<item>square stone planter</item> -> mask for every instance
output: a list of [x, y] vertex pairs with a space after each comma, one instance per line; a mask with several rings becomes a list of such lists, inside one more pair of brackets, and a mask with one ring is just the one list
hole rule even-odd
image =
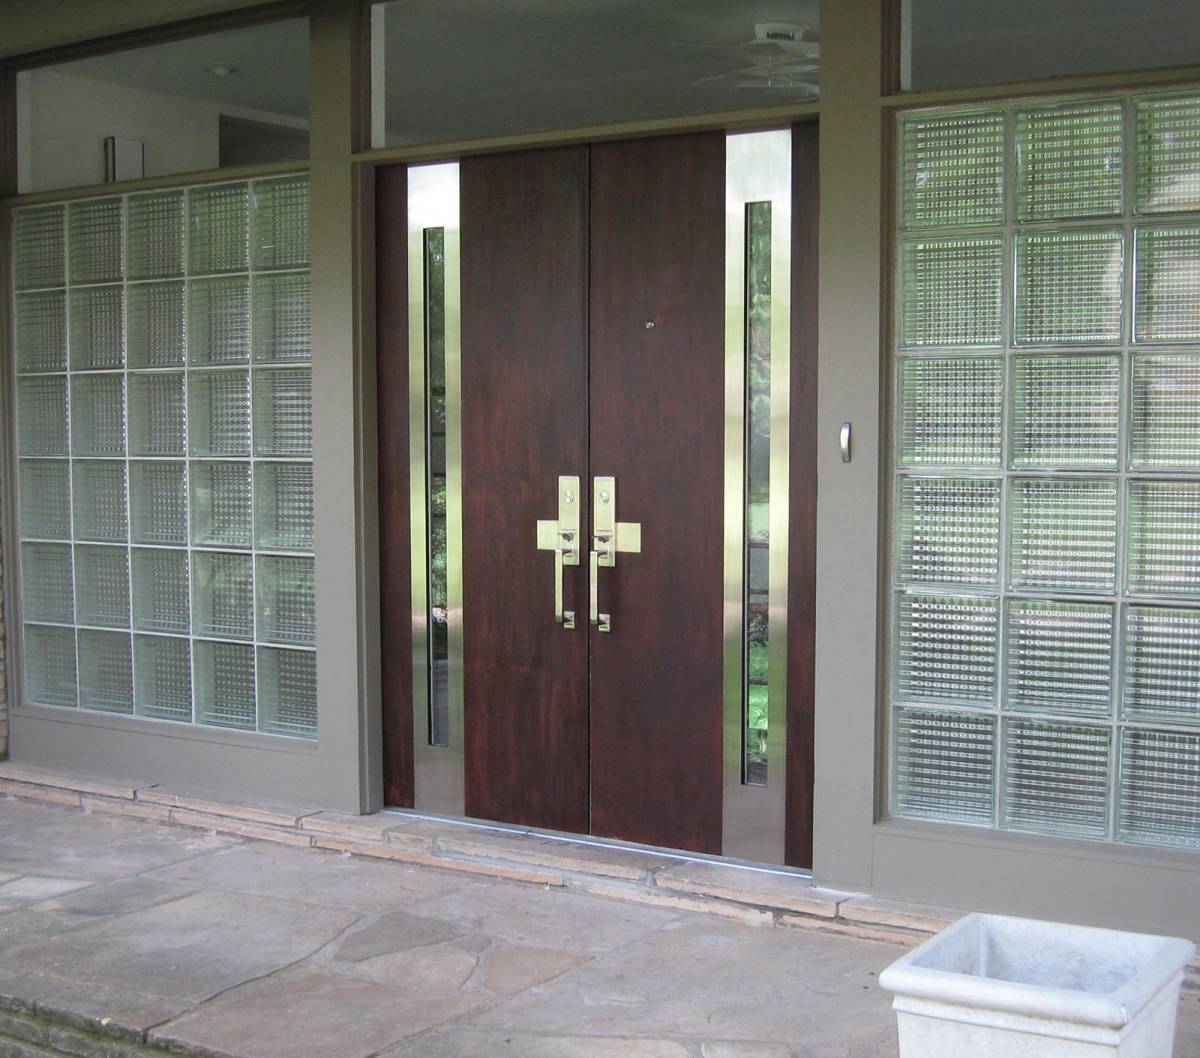
[[1171, 1058], [1178, 997], [1184, 969], [1196, 946], [1185, 940], [1002, 916], [974, 914], [964, 917], [888, 967], [880, 976], [880, 985], [895, 995], [901, 1058], [1137, 1058]]

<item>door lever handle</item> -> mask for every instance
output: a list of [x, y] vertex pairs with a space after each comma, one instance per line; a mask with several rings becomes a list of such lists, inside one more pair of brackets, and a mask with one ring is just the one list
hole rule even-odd
[[564, 475], [558, 478], [558, 520], [537, 520], [537, 547], [541, 550], [552, 550], [554, 554], [554, 621], [568, 631], [576, 627], [576, 614], [574, 610], [564, 609], [564, 581], [566, 567], [578, 566], [580, 561], [579, 542], [579, 477]]
[[566, 552], [560, 547], [555, 549], [555, 620], [562, 625], [565, 630], [575, 629], [575, 610], [564, 610], [564, 588], [563, 584]]
[[599, 632], [611, 632], [611, 614], [599, 613], [598, 584], [598, 578], [600, 563], [600, 552], [594, 549], [589, 552], [589, 614], [591, 623], [596, 626]]
[[593, 521], [593, 548], [589, 554], [590, 619], [600, 632], [612, 632], [611, 615], [599, 613], [598, 586], [599, 568], [615, 568], [617, 552], [636, 553], [641, 551], [641, 523], [616, 522], [616, 484], [614, 476], [594, 478]]

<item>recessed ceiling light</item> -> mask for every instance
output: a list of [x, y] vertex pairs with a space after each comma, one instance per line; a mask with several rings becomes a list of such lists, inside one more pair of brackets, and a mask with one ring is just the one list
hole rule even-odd
[[206, 71], [212, 75], [218, 77], [226, 77], [237, 73], [239, 68], [237, 66], [225, 64], [217, 64], [206, 67]]

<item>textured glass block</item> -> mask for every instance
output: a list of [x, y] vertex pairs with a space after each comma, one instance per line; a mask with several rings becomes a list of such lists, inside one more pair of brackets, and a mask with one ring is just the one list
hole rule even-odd
[[252, 544], [251, 468], [250, 463], [195, 462], [191, 466], [192, 542], [198, 546], [250, 548]]
[[306, 273], [257, 274], [253, 287], [253, 355], [256, 362], [306, 361], [311, 359], [311, 329], [312, 325], [310, 276]]
[[243, 370], [222, 370], [200, 373], [194, 372], [189, 375], [188, 431], [190, 453], [194, 456], [250, 456], [250, 374]]
[[1002, 192], [1004, 176], [1004, 113], [992, 111], [903, 118], [901, 139], [902, 225], [908, 229], [999, 224], [1003, 218]]
[[72, 707], [77, 706], [76, 646], [74, 629], [28, 624], [24, 627], [22, 658], [26, 699], [32, 703]]
[[1001, 484], [998, 479], [902, 477], [898, 481], [897, 513], [898, 577], [904, 583], [995, 585], [998, 579], [1000, 548], [1000, 508]]
[[123, 214], [121, 198], [108, 198], [72, 203], [68, 208], [68, 233], [71, 284], [99, 283], [119, 281], [123, 275]]
[[185, 464], [170, 462], [130, 462], [129, 467], [130, 491], [131, 541], [137, 544], [172, 545], [186, 545], [188, 541], [188, 514]]
[[994, 704], [999, 630], [998, 604], [995, 599], [902, 593], [898, 596], [895, 668], [895, 690], [897, 697], [917, 701], [958, 703], [988, 706]]
[[254, 639], [254, 592], [252, 559], [247, 555], [206, 552], [192, 552], [193, 598], [192, 622], [194, 635], [238, 639]]
[[188, 634], [190, 627], [189, 582], [188, 551], [156, 548], [132, 548], [131, 563], [133, 594], [133, 627], [137, 631]]
[[185, 359], [185, 329], [184, 286], [182, 282], [132, 284], [128, 287], [127, 304], [127, 355], [129, 368], [152, 368], [182, 366]]
[[132, 663], [131, 640], [127, 633], [81, 629], [78, 634], [79, 704], [81, 708], [128, 714], [133, 712]]
[[1130, 480], [1128, 484], [1128, 501], [1125, 531], [1127, 559], [1127, 590], [1135, 593], [1200, 594], [1200, 483], [1180, 481], [1150, 481]]
[[185, 435], [185, 396], [184, 375], [180, 372], [156, 372], [148, 374], [130, 374], [128, 378], [128, 443], [130, 456], [181, 456], [186, 454]]
[[161, 636], [134, 635], [133, 639], [135, 663], [135, 711], [137, 715], [172, 721], [191, 722], [191, 652], [188, 640]]
[[1117, 834], [1118, 840], [1142, 844], [1163, 845], [1194, 849], [1200, 848], [1200, 734], [1125, 728], [1121, 734]]
[[1139, 98], [1135, 101], [1137, 156], [1136, 166], [1137, 210], [1142, 213], [1200, 210], [1200, 95]]
[[1010, 463], [1016, 468], [1097, 469], [1118, 467], [1119, 457], [1121, 365], [1120, 356], [1056, 357], [1014, 357], [1012, 429]]
[[250, 304], [249, 281], [244, 277], [221, 277], [212, 279], [195, 280], [190, 283], [188, 305], [188, 355], [190, 364], [201, 366], [215, 366], [248, 362], [250, 358]]
[[69, 450], [68, 433], [67, 380], [65, 376], [39, 376], [19, 379], [17, 384], [18, 444], [19, 454], [26, 456], [66, 456]]
[[1142, 342], [1200, 342], [1200, 226], [1184, 228], [1143, 228], [1136, 231], [1136, 265], [1134, 306], [1135, 320], [1135, 340]]
[[1117, 482], [1113, 480], [1061, 479], [1012, 479], [1010, 487], [1009, 514], [1009, 581], [1012, 588], [1055, 589], [1110, 592], [1115, 590], [1116, 568]]
[[124, 295], [122, 286], [104, 286], [73, 289], [70, 293], [70, 362], [72, 371], [118, 369], [124, 366], [125, 354], [123, 305]]
[[1023, 232], [1016, 235], [1017, 273], [1015, 339], [1018, 344], [1117, 343], [1122, 338], [1122, 300], [1124, 233], [1116, 229], [1077, 229], [1067, 231]]
[[254, 647], [248, 645], [197, 641], [193, 643], [195, 715], [196, 721], [203, 724], [252, 730], [256, 728]]
[[67, 367], [66, 306], [65, 293], [60, 290], [18, 294], [15, 299], [16, 313], [15, 346], [18, 373], [62, 371]]
[[65, 208], [60, 205], [15, 210], [13, 216], [13, 249], [15, 269], [15, 285], [18, 290], [61, 286], [65, 285]]
[[128, 536], [126, 466], [123, 461], [107, 460], [76, 461], [73, 465], [74, 527], [76, 540], [115, 543], [126, 543]]
[[72, 453], [77, 456], [123, 456], [125, 452], [125, 393], [123, 376], [106, 374], [74, 377], [71, 383], [71, 425]]
[[1019, 220], [1047, 220], [1119, 215], [1122, 211], [1123, 104], [1119, 99], [1016, 110], [1015, 121], [1016, 178], [1016, 213]]
[[269, 550], [313, 550], [313, 487], [312, 466], [308, 464], [258, 462], [254, 466], [255, 543], [258, 548]]
[[1122, 717], [1126, 719], [1200, 725], [1200, 610], [1128, 605], [1125, 609], [1122, 648]]
[[70, 470], [67, 461], [37, 459], [20, 461], [19, 507], [20, 511], [20, 535], [25, 538], [44, 539], [69, 539], [71, 535], [70, 502]]
[[261, 456], [282, 456], [303, 457], [310, 456], [312, 451], [312, 410], [311, 373], [308, 368], [257, 370], [254, 375], [254, 440], [255, 454]]
[[892, 810], [895, 815], [990, 826], [993, 821], [995, 723], [992, 717], [913, 708], [896, 708], [893, 714], [893, 779]]
[[261, 641], [295, 645], [313, 645], [315, 640], [315, 588], [313, 559], [304, 557], [258, 556], [257, 561], [258, 636]]
[[1009, 719], [1004, 724], [1003, 819], [1007, 829], [1060, 835], [1102, 838], [1107, 834], [1109, 787], [1110, 729], [1106, 726]]
[[21, 590], [23, 617], [28, 620], [61, 623], [74, 622], [73, 576], [71, 547], [67, 544], [41, 543], [22, 543], [21, 548]]
[[1110, 716], [1112, 711], [1112, 647], [1114, 636], [1113, 609], [1111, 605], [1058, 602], [1030, 599], [1011, 599], [1007, 606], [1005, 707], [1009, 709], [1077, 715]]
[[271, 269], [305, 267], [309, 262], [309, 185], [307, 176], [295, 176], [256, 181], [253, 187], [252, 199], [253, 203], [254, 265], [256, 269]]
[[1003, 363], [999, 358], [956, 357], [931, 359], [902, 358], [899, 371], [899, 465], [913, 467], [948, 466], [998, 466], [1001, 458]]
[[1003, 239], [999, 234], [944, 239], [910, 239], [903, 242], [901, 248], [901, 344], [905, 347], [947, 346], [995, 346], [1001, 343]]
[[130, 588], [128, 554], [126, 548], [97, 545], [77, 545], [75, 549], [75, 576], [77, 620], [79, 624], [128, 629], [130, 621]]
[[163, 191], [130, 196], [128, 200], [128, 274], [131, 279], [149, 279], [183, 275], [184, 269], [183, 253], [184, 239], [184, 193], [180, 191]]
[[261, 646], [258, 650], [258, 683], [259, 729], [265, 733], [315, 739], [317, 729], [316, 654], [308, 651], [288, 650]]
[[1130, 466], [1134, 469], [1161, 470], [1200, 470], [1200, 356], [1180, 355], [1137, 355], [1132, 358], [1132, 403], [1130, 415]]
[[249, 192], [246, 184], [228, 184], [192, 189], [189, 193], [189, 269], [192, 274], [245, 271], [248, 265], [249, 229]]

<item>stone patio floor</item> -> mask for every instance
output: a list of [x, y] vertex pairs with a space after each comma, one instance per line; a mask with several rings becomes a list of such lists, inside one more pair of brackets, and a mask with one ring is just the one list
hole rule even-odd
[[[694, 911], [645, 906], [559, 889], [192, 831], [137, 820], [0, 798], [0, 997], [27, 1001], [31, 1008], [75, 1012], [83, 1024], [128, 1030], [154, 1050], [248, 1058], [354, 1058], [361, 1056], [564, 1058], [885, 1058], [898, 1053], [890, 998], [877, 987], [877, 973], [905, 949], [887, 943], [744, 923]], [[1176, 1057], [1200, 1055], [1200, 991], [1186, 990], [1181, 1001]], [[56, 1050], [5, 1051], [43, 1055]]]

